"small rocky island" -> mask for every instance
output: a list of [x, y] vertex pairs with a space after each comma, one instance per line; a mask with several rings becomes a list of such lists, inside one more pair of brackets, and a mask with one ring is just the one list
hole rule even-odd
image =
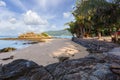
[[33, 32], [27, 32], [29, 33], [22, 34], [18, 36], [18, 38], [23, 39], [48, 39], [52, 37], [45, 33], [38, 34]]
[[45, 42], [45, 39], [51, 39], [52, 37], [45, 33], [38, 33], [30, 32], [26, 32], [28, 33], [24, 33], [20, 35], [16, 38], [0, 38], [0, 40], [25, 40], [36, 41]]

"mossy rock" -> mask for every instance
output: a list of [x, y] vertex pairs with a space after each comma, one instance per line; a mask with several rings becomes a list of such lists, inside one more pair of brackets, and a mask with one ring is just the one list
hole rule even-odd
[[16, 50], [16, 48], [8, 47], [6, 48], [4, 48], [0, 50], [0, 52], [8, 52]]

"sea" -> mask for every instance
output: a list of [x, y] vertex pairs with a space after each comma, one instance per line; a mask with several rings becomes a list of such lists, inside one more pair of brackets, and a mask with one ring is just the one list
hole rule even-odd
[[[23, 43], [28, 43], [30, 41], [18, 40], [0, 40], [0, 49], [7, 48], [8, 47], [12, 47], [18, 49], [20, 49], [28, 47], [33, 44], [25, 44]], [[54, 38], [64, 38], [71, 39], [73, 37], [71, 36], [54, 36]], [[0, 36], [0, 38], [17, 38], [17, 36]]]
[[[7, 48], [8, 47], [12, 47], [18, 49], [26, 48], [27, 47], [31, 45], [32, 44], [25, 44], [23, 43], [28, 43], [30, 41], [17, 40], [0, 40], [0, 49]], [[0, 38], [16, 38], [18, 36], [0, 36]]]
[[71, 36], [67, 36], [63, 35], [61, 36], [52, 36], [55, 38], [60, 38], [67, 39], [71, 39], [73, 37]]

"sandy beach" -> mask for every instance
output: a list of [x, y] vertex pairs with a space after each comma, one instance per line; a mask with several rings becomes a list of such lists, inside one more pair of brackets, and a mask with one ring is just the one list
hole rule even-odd
[[[58, 62], [57, 56], [58, 57], [63, 56], [67, 56], [71, 58], [69, 59], [73, 59], [82, 58], [88, 55], [89, 53], [85, 50], [87, 49], [73, 42], [69, 39], [53, 39], [49, 40], [49, 41], [36, 44], [34, 44], [26, 48], [18, 50], [12, 52], [2, 53], [0, 54], [0, 64], [6, 64], [14, 60], [19, 59], [24, 59], [31, 60], [35, 62], [40, 65], [45, 65], [43, 66], [50, 64], [57, 62]], [[14, 57], [13, 59], [5, 60], [4, 61], [2, 60], [1, 59], [6, 58], [11, 56], [15, 56]]]

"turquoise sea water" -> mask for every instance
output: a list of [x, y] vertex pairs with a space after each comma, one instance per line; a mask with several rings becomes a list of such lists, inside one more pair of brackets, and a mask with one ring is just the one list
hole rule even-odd
[[[27, 41], [12, 40], [0, 40], [0, 49], [2, 49], [8, 47], [13, 47], [19, 49], [21, 49], [29, 46], [31, 44], [23, 44], [29, 42]], [[0, 38], [12, 38], [10, 37], [14, 38], [17, 36], [0, 36]]]
[[71, 36], [54, 36], [54, 38], [64, 38], [71, 39], [73, 37]]
[[[2, 49], [8, 47], [13, 47], [19, 49], [20, 49], [30, 46], [32, 44], [23, 44], [29, 42], [27, 41], [12, 40], [0, 40], [0, 49]], [[66, 38], [71, 39], [73, 37], [71, 36], [54, 36], [54, 38]], [[16, 38], [18, 36], [0, 36], [0, 38]]]

